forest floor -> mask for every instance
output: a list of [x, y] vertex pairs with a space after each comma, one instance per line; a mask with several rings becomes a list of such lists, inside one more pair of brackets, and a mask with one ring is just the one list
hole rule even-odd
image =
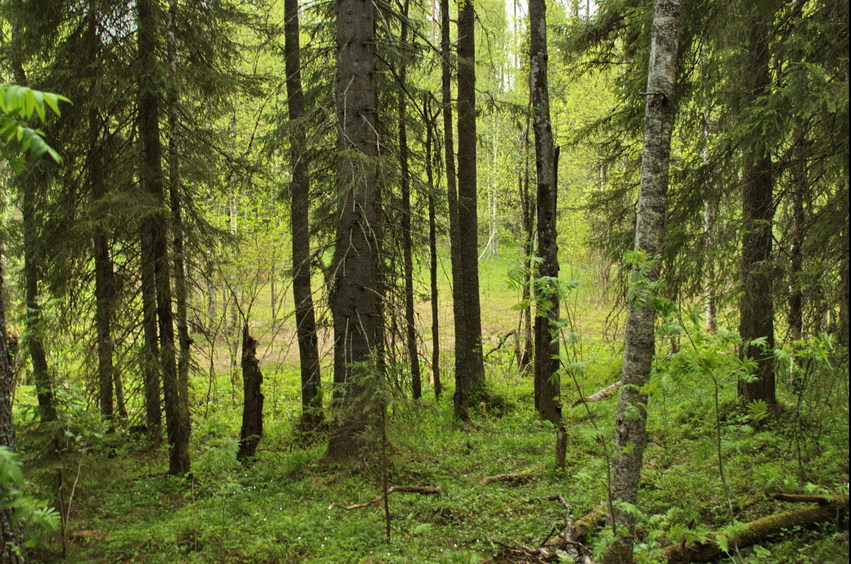
[[[264, 364], [266, 403], [264, 434], [254, 463], [243, 467], [235, 459], [241, 414], [239, 386], [223, 368], [196, 374], [193, 389], [192, 480], [167, 476], [167, 448], [150, 446], [142, 436], [122, 427], [107, 433], [89, 406], [68, 399], [61, 426], [40, 426], [32, 421], [35, 399], [31, 386], [19, 386], [16, 410], [18, 440], [31, 495], [58, 509], [62, 524], [58, 531], [30, 534], [32, 562], [175, 562], [480, 563], [515, 545], [539, 546], [564, 526], [564, 506], [548, 497], [561, 494], [576, 520], [607, 500], [607, 447], [611, 447], [616, 397], [572, 407], [573, 402], [618, 380], [621, 360], [605, 338], [607, 309], [581, 292], [570, 297], [575, 325], [587, 327], [582, 342], [571, 342], [562, 379], [567, 446], [565, 468], [554, 467], [555, 427], [539, 420], [532, 407], [530, 378], [518, 374], [510, 341], [498, 348], [500, 338], [516, 326], [516, 289], [505, 283], [503, 266], [483, 275], [485, 323], [488, 387], [499, 401], [479, 407], [468, 424], [452, 417], [451, 356], [444, 354], [446, 390], [438, 402], [428, 385], [420, 402], [404, 399], [406, 385], [391, 378], [397, 392], [388, 417], [389, 450], [372, 452], [372, 460], [343, 467], [324, 463], [324, 441], [306, 442], [295, 434], [300, 408], [297, 370], [271, 355]], [[693, 354], [665, 346], [649, 389], [648, 443], [636, 511], [638, 523], [637, 561], [661, 562], [666, 545], [713, 538], [716, 532], [796, 507], [774, 498], [776, 493], [848, 494], [848, 368], [815, 343], [808, 361], [799, 363], [797, 384], [778, 380], [779, 410], [736, 404], [736, 379], [726, 372], [724, 344], [695, 336], [701, 349]], [[740, 552], [742, 562], [848, 562], [848, 522], [830, 521], [814, 527], [786, 530]], [[385, 468], [387, 485], [440, 487], [438, 495], [398, 492], [389, 496], [390, 539], [382, 503], [348, 511], [332, 504], [363, 504], [381, 495]], [[589, 551], [598, 553], [612, 536], [604, 525], [584, 539]], [[514, 479], [487, 479], [502, 474], [517, 474]]]

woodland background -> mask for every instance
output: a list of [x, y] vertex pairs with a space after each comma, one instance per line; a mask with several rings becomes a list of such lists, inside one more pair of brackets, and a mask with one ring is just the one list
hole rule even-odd
[[506, 2], [227, 0], [3, 0], [0, 4], [2, 183], [0, 338], [0, 561], [293, 562], [673, 562], [725, 558], [743, 562], [846, 562], [848, 557], [848, 2], [843, 0]]

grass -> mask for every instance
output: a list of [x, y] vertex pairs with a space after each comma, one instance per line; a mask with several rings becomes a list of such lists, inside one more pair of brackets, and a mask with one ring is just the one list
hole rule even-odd
[[[167, 454], [124, 429], [107, 433], [84, 403], [66, 404], [62, 427], [39, 427], [31, 422], [34, 395], [31, 386], [18, 387], [18, 438], [32, 495], [66, 511], [67, 562], [311, 562], [324, 563], [480, 562], [496, 554], [503, 544], [539, 545], [564, 518], [560, 504], [536, 499], [559, 493], [569, 501], [575, 520], [606, 498], [606, 468], [599, 434], [612, 441], [615, 399], [568, 408], [578, 395], [570, 378], [562, 378], [568, 445], [566, 469], [554, 469], [554, 427], [539, 420], [531, 407], [531, 380], [517, 373], [509, 345], [489, 356], [486, 369], [491, 392], [504, 399], [499, 411], [482, 406], [467, 425], [452, 418], [451, 385], [439, 403], [428, 386], [420, 404], [398, 397], [389, 417], [389, 480], [392, 485], [441, 486], [441, 495], [393, 494], [390, 498], [392, 538], [387, 542], [380, 505], [347, 512], [329, 505], [364, 503], [381, 492], [381, 471], [375, 460], [343, 467], [323, 463], [324, 443], [300, 443], [293, 431], [300, 412], [298, 374], [289, 361], [269, 354], [264, 365], [266, 404], [265, 432], [255, 464], [243, 468], [235, 459], [241, 413], [239, 386], [224, 369], [196, 373], [193, 389], [192, 481], [166, 476]], [[789, 509], [773, 499], [773, 493], [803, 491], [848, 492], [848, 369], [823, 367], [811, 372], [806, 396], [780, 382], [779, 391], [785, 410], [765, 421], [735, 403], [735, 381], [720, 388], [722, 448], [730, 495], [739, 522]], [[660, 362], [650, 394], [647, 447], [639, 501], [638, 561], [658, 562], [665, 538], [675, 541], [700, 537], [726, 526], [730, 517], [718, 473], [712, 381], [705, 375], [673, 360]], [[603, 337], [606, 309], [596, 306], [590, 283], [570, 295], [571, 313], [584, 332], [575, 373], [584, 396], [618, 379], [620, 353]], [[833, 524], [816, 530], [792, 531], [769, 543], [743, 551], [745, 562], [847, 562], [848, 531]], [[504, 280], [515, 259], [507, 256], [481, 263], [486, 352], [495, 345], [493, 338], [516, 328], [518, 291]], [[31, 561], [55, 562], [63, 559], [61, 532], [32, 534]], [[526, 482], [481, 484], [486, 476], [529, 470]], [[449, 317], [443, 317], [445, 347], [451, 340]], [[587, 541], [599, 549], [605, 538], [605, 530]], [[440, 307], [444, 313], [451, 308], [445, 287]], [[427, 327], [427, 304], [421, 304], [421, 327]], [[446, 354], [443, 374], [450, 374], [451, 355]]]

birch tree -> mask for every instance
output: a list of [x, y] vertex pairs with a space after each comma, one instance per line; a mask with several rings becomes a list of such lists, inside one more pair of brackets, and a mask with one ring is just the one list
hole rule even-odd
[[611, 490], [610, 519], [617, 537], [603, 559], [609, 563], [632, 562], [635, 526], [634, 515], [626, 505], [635, 505], [646, 437], [646, 416], [647, 396], [641, 389], [649, 380], [655, 345], [655, 322], [654, 289], [658, 281], [667, 207], [667, 195], [671, 137], [676, 105], [675, 96], [680, 0], [654, 0], [651, 44], [645, 104], [645, 118], [639, 195], [636, 221], [633, 269], [624, 347], [624, 360], [621, 377], [623, 383], [616, 415], [616, 450], [611, 463]]

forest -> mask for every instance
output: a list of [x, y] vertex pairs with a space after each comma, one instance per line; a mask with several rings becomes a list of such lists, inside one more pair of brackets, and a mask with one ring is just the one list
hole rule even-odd
[[838, 0], [0, 0], [0, 564], [112, 562], [524, 563], [849, 562], [849, 4]]

